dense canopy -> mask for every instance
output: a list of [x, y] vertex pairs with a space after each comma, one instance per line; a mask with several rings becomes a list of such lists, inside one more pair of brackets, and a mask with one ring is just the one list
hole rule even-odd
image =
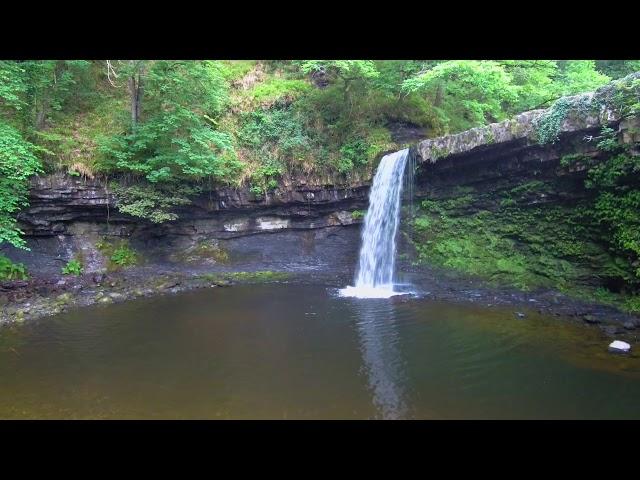
[[369, 176], [380, 153], [401, 147], [391, 136], [395, 126], [410, 125], [425, 137], [437, 136], [496, 121], [525, 110], [548, 106], [560, 96], [590, 90], [640, 68], [640, 61], [465, 60], [405, 61], [336, 60], [252, 61], [51, 60], [47, 61], [0, 61], [0, 241], [23, 247], [14, 216], [27, 200], [27, 179], [36, 172], [64, 171], [74, 175], [112, 179], [121, 211], [159, 223], [177, 218], [171, 207], [188, 203], [189, 196], [205, 186], [248, 184], [256, 196], [276, 187], [284, 178], [301, 175], [318, 182], [351, 184]]

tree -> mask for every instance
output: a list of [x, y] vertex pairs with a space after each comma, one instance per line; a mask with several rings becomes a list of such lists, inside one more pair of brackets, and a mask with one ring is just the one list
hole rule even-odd
[[640, 71], [640, 60], [596, 60], [595, 62], [596, 68], [599, 72], [612, 78], [613, 79], [617, 79], [638, 71]]
[[108, 60], [106, 61], [107, 73], [107, 77], [112, 86], [116, 87], [120, 86], [116, 82], [121, 75], [127, 79], [127, 88], [129, 93], [129, 97], [131, 124], [131, 128], [135, 128], [138, 123], [140, 118], [142, 98], [144, 90], [144, 76], [146, 72], [146, 60], [129, 60], [125, 62], [119, 60], [115, 62]]
[[513, 85], [511, 75], [496, 61], [469, 61], [455, 60], [440, 63], [404, 81], [401, 87], [407, 92], [418, 92], [428, 95], [436, 108], [440, 109], [441, 113], [453, 126], [455, 130], [483, 124], [489, 122], [500, 120], [505, 117], [505, 106], [514, 104], [518, 97], [518, 89]]
[[561, 62], [561, 77], [559, 81], [559, 96], [570, 95], [593, 90], [611, 81], [611, 78], [604, 74], [597, 71], [594, 60], [569, 60], [571, 61]]
[[[242, 165], [236, 158], [231, 135], [217, 128], [218, 119], [228, 100], [227, 85], [220, 62], [206, 61], [154, 61], [147, 64], [144, 77], [144, 101], [137, 110], [137, 119], [130, 132], [112, 137], [102, 145], [101, 151], [115, 162], [109, 169], [143, 176], [148, 183], [144, 208], [140, 207], [141, 196], [132, 191], [128, 194], [120, 189], [120, 208], [157, 222], [175, 218], [175, 214], [166, 210], [172, 205], [184, 205], [186, 200], [180, 182], [196, 182], [208, 177], [213, 181], [228, 181], [234, 179]], [[167, 195], [176, 201], [160, 202], [159, 197]], [[142, 81], [136, 76], [135, 85], [140, 86]]]
[[74, 103], [79, 101], [73, 95], [77, 79], [90, 67], [90, 62], [81, 60], [48, 60], [44, 61], [28, 61], [20, 62], [24, 72], [26, 87], [26, 102], [30, 109], [30, 113], [27, 119], [27, 126], [42, 131], [47, 125], [48, 118], [51, 113], [62, 110], [66, 102], [73, 98]]
[[22, 232], [18, 228], [14, 216], [17, 211], [28, 204], [28, 179], [33, 175], [41, 171], [41, 164], [36, 155], [37, 147], [24, 139], [20, 131], [0, 119], [0, 243], [7, 242], [16, 247], [25, 248], [25, 243], [21, 236]]
[[379, 76], [379, 73], [373, 61], [365, 60], [310, 60], [301, 62], [301, 69], [305, 74], [314, 73], [322, 73], [332, 82], [338, 81], [341, 86], [345, 103], [350, 103], [350, 94], [354, 85]]
[[518, 99], [515, 103], [509, 106], [507, 113], [511, 115], [528, 110], [546, 107], [549, 103], [557, 99], [560, 95], [557, 88], [556, 81], [559, 75], [557, 62], [553, 60], [505, 60], [498, 62], [511, 77], [511, 83], [517, 88]]

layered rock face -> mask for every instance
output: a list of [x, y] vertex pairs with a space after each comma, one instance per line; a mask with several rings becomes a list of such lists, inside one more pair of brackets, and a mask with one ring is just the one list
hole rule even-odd
[[106, 261], [95, 246], [103, 238], [125, 238], [148, 259], [154, 261], [172, 261], [177, 253], [207, 244], [225, 252], [225, 258], [231, 262], [308, 262], [315, 263], [330, 259], [332, 249], [337, 249], [335, 260], [342, 254], [352, 256], [358, 245], [358, 228], [344, 229], [338, 227], [357, 225], [361, 221], [352, 211], [366, 208], [368, 189], [367, 184], [350, 188], [318, 187], [303, 185], [286, 190], [276, 190], [264, 196], [256, 196], [247, 189], [222, 189], [204, 194], [194, 199], [192, 204], [178, 211], [179, 220], [162, 224], [154, 224], [118, 212], [115, 199], [103, 182], [81, 179], [61, 174], [33, 178], [29, 206], [18, 217], [31, 251], [24, 252], [5, 247], [5, 252], [13, 259], [26, 263], [31, 271], [57, 273], [65, 262], [80, 252], [88, 272], [105, 269]]
[[[589, 94], [563, 98], [550, 109], [526, 112], [509, 120], [447, 136], [423, 141], [411, 148], [410, 153], [417, 165], [415, 190], [418, 218], [414, 224], [405, 221], [405, 232], [412, 241], [404, 244], [424, 263], [431, 263], [526, 288], [546, 287], [574, 291], [580, 289], [605, 296], [613, 294], [628, 295], [629, 302], [636, 302], [636, 270], [640, 263], [633, 251], [622, 249], [615, 243], [610, 219], [616, 212], [604, 212], [597, 207], [604, 190], [592, 182], [594, 170], [600, 167], [611, 169], [622, 154], [630, 165], [640, 153], [640, 118], [634, 109], [640, 101], [640, 73], [636, 73]], [[636, 188], [632, 177], [625, 175], [623, 179], [630, 189]]]
[[[212, 262], [272, 262], [354, 266], [359, 244], [359, 225], [362, 217], [352, 212], [367, 209], [369, 184], [347, 187], [297, 185], [282, 187], [262, 197], [256, 197], [247, 188], [237, 189], [225, 188], [205, 193], [178, 212], [179, 220], [158, 225], [119, 213], [114, 198], [103, 183], [56, 174], [33, 179], [29, 207], [18, 216], [32, 251], [23, 252], [0, 246], [11, 258], [26, 263], [32, 272], [59, 272], [61, 266], [80, 251], [88, 271], [104, 269], [106, 262], [95, 246], [104, 237], [128, 239], [132, 246], [154, 261], [173, 261], [180, 251], [189, 259], [192, 251], [215, 251]], [[611, 99], [618, 90], [608, 86], [590, 94], [566, 98], [566, 104], [576, 106], [557, 122], [557, 141], [540, 142], [541, 125], [554, 111], [537, 110], [524, 113], [506, 121], [452, 135], [421, 141], [411, 148], [410, 154], [417, 165], [415, 194], [418, 199], [451, 200], [470, 197], [470, 202], [455, 202], [452, 213], [461, 217], [473, 215], [480, 211], [498, 211], [506, 200], [517, 202], [519, 206], [572, 205], [591, 194], [583, 188], [587, 169], [579, 162], [564, 165], [561, 160], [568, 155], [604, 160], [605, 155], [597, 146], [597, 139], [603, 126], [615, 129], [621, 142], [635, 146], [640, 140], [640, 119], [623, 115]], [[626, 78], [627, 83], [640, 79], [639, 73]], [[541, 184], [552, 188], [532, 188]], [[520, 187], [518, 195], [512, 193]]]
[[[541, 125], [545, 118], [554, 112], [549, 109], [528, 111], [502, 122], [472, 129], [457, 134], [421, 141], [410, 151], [420, 165], [418, 172], [425, 193], [438, 195], [440, 190], [468, 184], [492, 183], [492, 188], [497, 188], [506, 183], [521, 182], [532, 178], [566, 176], [579, 173], [580, 166], [567, 170], [558, 169], [560, 160], [564, 155], [581, 154], [592, 157], [603, 157], [603, 153], [597, 148], [597, 138], [603, 126], [617, 129], [620, 142], [632, 145], [640, 142], [640, 119], [636, 116], [627, 117], [623, 109], [618, 108], [613, 98], [617, 83], [615, 82], [594, 92], [564, 98], [565, 104], [571, 106], [564, 117], [558, 120], [556, 141], [541, 144], [540, 137]], [[640, 71], [621, 80], [626, 84], [640, 81]], [[560, 197], [568, 192], [559, 191]]]

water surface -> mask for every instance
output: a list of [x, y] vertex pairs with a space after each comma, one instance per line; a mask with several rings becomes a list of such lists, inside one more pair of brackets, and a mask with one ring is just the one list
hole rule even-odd
[[344, 298], [325, 285], [271, 284], [237, 286], [81, 309], [35, 323], [0, 328], [0, 418], [78, 418], [315, 419], [418, 418], [423, 419], [510, 418], [640, 418], [640, 358], [607, 354], [608, 341], [597, 330], [530, 313], [521, 320], [510, 310], [441, 303], [409, 296], [375, 299]]

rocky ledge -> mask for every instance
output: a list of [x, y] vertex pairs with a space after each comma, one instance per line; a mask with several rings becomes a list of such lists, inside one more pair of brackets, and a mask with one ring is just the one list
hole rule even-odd
[[[541, 136], [540, 127], [543, 121], [553, 115], [557, 115], [556, 138], [571, 137], [581, 133], [589, 139], [589, 133], [596, 134], [604, 126], [617, 126], [622, 134], [624, 143], [640, 142], [639, 122], [637, 117], [627, 117], [626, 112], [617, 105], [616, 94], [626, 88], [628, 94], [640, 96], [640, 71], [623, 78], [604, 86], [594, 92], [562, 98], [562, 106], [528, 111], [504, 121], [472, 129], [456, 134], [421, 141], [412, 149], [419, 162], [434, 164], [444, 159], [460, 158], [485, 152], [503, 152], [512, 155], [532, 147], [539, 149], [541, 145]], [[545, 148], [554, 148], [548, 144]], [[561, 108], [566, 114], [560, 113]]]

